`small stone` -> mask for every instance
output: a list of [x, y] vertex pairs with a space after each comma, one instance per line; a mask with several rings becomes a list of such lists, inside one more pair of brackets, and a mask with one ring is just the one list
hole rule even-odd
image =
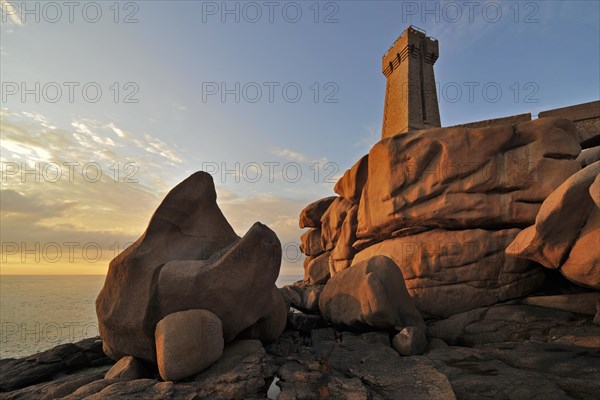
[[132, 356], [126, 356], [122, 358], [105, 374], [104, 379], [121, 379], [132, 380], [146, 378], [151, 378], [152, 374], [148, 367], [148, 365], [142, 361]]
[[394, 338], [392, 343], [395, 350], [401, 355], [407, 356], [414, 355], [419, 355], [425, 352], [428, 343], [424, 327], [416, 326], [410, 326], [402, 329]]
[[223, 329], [220, 319], [210, 311], [204, 310], [189, 310], [171, 314], [162, 319], [157, 325], [155, 333], [157, 360], [160, 375], [166, 381], [183, 379], [202, 371], [214, 363], [221, 357], [224, 347]]

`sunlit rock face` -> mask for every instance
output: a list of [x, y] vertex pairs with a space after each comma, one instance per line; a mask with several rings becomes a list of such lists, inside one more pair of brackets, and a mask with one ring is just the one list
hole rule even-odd
[[[96, 301], [100, 332], [106, 354], [115, 359], [125, 356], [132, 356], [151, 362], [156, 362], [155, 330], [158, 323], [169, 315], [186, 310], [206, 310], [220, 320], [223, 338], [226, 344], [244, 331], [249, 336], [267, 340], [275, 338], [284, 330], [287, 311], [285, 302], [275, 286], [281, 263], [281, 245], [275, 233], [264, 225], [256, 222], [242, 238], [237, 236], [217, 206], [214, 184], [209, 174], [198, 172], [186, 179], [169, 192], [152, 217], [144, 234], [132, 245], [115, 258], [110, 264], [105, 284]], [[177, 319], [171, 318], [167, 326], [173, 331]], [[271, 330], [261, 328], [266, 320]], [[169, 341], [171, 353], [178, 354]], [[166, 366], [163, 370], [173, 371], [173, 366]], [[196, 371], [194, 367], [177, 369]], [[189, 355], [191, 360], [199, 359], [194, 355]]]
[[368, 175], [360, 200], [357, 231], [358, 247], [363, 248], [371, 243], [387, 239], [392, 236], [403, 236], [415, 230], [427, 230], [432, 228], [453, 229], [498, 229], [512, 227], [527, 227], [534, 221], [541, 204], [549, 194], [570, 176], [581, 168], [575, 159], [581, 151], [573, 124], [566, 120], [547, 118], [511, 126], [497, 126], [479, 129], [457, 128], [444, 128], [400, 134], [378, 142], [369, 153]]
[[[373, 257], [383, 255], [393, 260], [401, 271], [408, 291], [417, 308], [426, 316], [446, 316], [525, 295], [538, 288], [544, 279], [543, 268], [533, 262], [506, 254], [505, 250], [520, 232], [534, 223], [544, 200], [569, 177], [581, 170], [582, 161], [577, 161], [581, 149], [575, 126], [567, 119], [543, 118], [531, 122], [481, 128], [440, 128], [402, 133], [380, 141], [340, 178], [334, 189], [340, 197], [324, 199], [311, 204], [301, 214], [301, 226], [310, 226], [313, 230], [303, 236], [303, 249], [310, 261], [329, 250], [330, 277]], [[312, 216], [310, 225], [303, 222], [309, 212]], [[329, 204], [327, 210], [315, 204]], [[309, 269], [305, 281], [310, 284]]]
[[419, 312], [414, 306], [407, 292], [402, 274], [393, 260], [384, 256], [373, 256], [337, 274], [329, 280], [319, 299], [319, 307], [322, 317], [341, 326], [360, 328], [365, 325], [380, 329], [399, 328], [410, 326], [426, 326]]
[[533, 260], [550, 269], [559, 269], [566, 278], [577, 284], [600, 290], [600, 161], [596, 161], [572, 176], [550, 194], [541, 207], [534, 224], [522, 231], [506, 250], [508, 254]]

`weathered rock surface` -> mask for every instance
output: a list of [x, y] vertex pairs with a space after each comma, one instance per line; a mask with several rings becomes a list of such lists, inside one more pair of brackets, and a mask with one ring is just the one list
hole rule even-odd
[[498, 126], [478, 129], [444, 128], [410, 132], [381, 140], [369, 152], [368, 175], [359, 206], [357, 236], [360, 242], [354, 245], [363, 248], [370, 243], [428, 228], [468, 229], [473, 228], [497, 229], [518, 226], [524, 227], [533, 223], [541, 204], [549, 194], [571, 175], [580, 169], [580, 165], [575, 159], [581, 151], [573, 122], [552, 118], [545, 118], [512, 126]]
[[114, 358], [123, 360], [108, 373], [107, 378], [138, 378], [134, 358], [157, 364], [161, 377], [166, 380], [180, 380], [201, 371], [217, 361], [223, 352], [224, 342], [229, 342], [239, 335], [269, 341], [275, 339], [285, 329], [288, 308], [281, 294], [274, 284], [279, 273], [281, 258], [281, 245], [274, 232], [258, 222], [242, 238], [238, 238], [216, 204], [216, 194], [211, 175], [197, 172], [170, 191], [154, 214], [145, 233], [132, 245], [111, 262], [105, 284], [97, 300], [97, 312], [105, 353]]
[[518, 233], [519, 229], [491, 230], [476, 229], [450, 231], [438, 229], [409, 236], [394, 238], [373, 245], [360, 252], [354, 257], [353, 265], [377, 255], [384, 255], [393, 259], [401, 270], [408, 290], [416, 306], [424, 315], [439, 316], [447, 316], [471, 309], [526, 295], [538, 287], [544, 281], [543, 268], [526, 261], [504, 256], [504, 250]]
[[350, 209], [355, 206], [341, 197], [338, 197], [332, 202], [330, 206], [321, 218], [321, 237], [323, 248], [327, 251], [333, 250], [340, 236], [343, 223]]
[[307, 257], [304, 262], [304, 280], [311, 284], [322, 284], [326, 283], [330, 276], [330, 262], [329, 264], [330, 256], [330, 252], [327, 252], [315, 257]]
[[278, 288], [274, 286], [271, 291], [271, 297], [272, 311], [259, 320], [253, 325], [241, 333], [237, 338], [243, 338], [260, 340], [264, 342], [270, 342], [276, 339], [284, 331], [287, 321], [287, 316], [290, 305], [287, 304], [282, 293]]
[[507, 254], [533, 260], [551, 269], [558, 269], [570, 280], [578, 284], [600, 290], [600, 251], [597, 251], [600, 240], [600, 209], [596, 204], [590, 194], [590, 188], [600, 173], [600, 161], [592, 164], [570, 177], [544, 201], [536, 218], [535, 224], [521, 232], [506, 250]]
[[575, 313], [591, 315], [595, 315], [596, 311], [596, 305], [600, 300], [600, 292], [591, 292], [587, 293], [578, 293], [558, 295], [542, 296], [533, 296], [522, 299], [520, 303], [531, 305], [567, 311]]
[[150, 361], [155, 361], [154, 344], [154, 329], [157, 323], [164, 315], [152, 304], [156, 289], [156, 276], [164, 264], [174, 259], [183, 260], [206, 260], [215, 253], [237, 240], [237, 236], [216, 205], [216, 195], [211, 175], [200, 172], [192, 175], [169, 192], [151, 219], [145, 233], [132, 245], [111, 261], [105, 284], [97, 299], [96, 306], [99, 319], [99, 327], [106, 353], [116, 359], [129, 355]]
[[340, 234], [334, 248], [331, 253], [330, 264], [330, 275], [332, 276], [348, 268], [351, 264], [356, 252], [353, 245], [356, 240], [357, 216], [358, 210], [358, 206], [354, 206], [348, 210], [348, 211], [340, 229]]
[[428, 332], [430, 337], [441, 339], [450, 345], [467, 346], [472, 346], [485, 344], [524, 341], [528, 340], [535, 341], [576, 345], [584, 347], [600, 348], [600, 327], [592, 325], [592, 317], [576, 314], [571, 312], [514, 303], [515, 304], [499, 304], [489, 307], [484, 307], [458, 314], [442, 320], [430, 323]]
[[[337, 332], [330, 328], [313, 330], [311, 334], [311, 346], [295, 346], [278, 372], [280, 380], [277, 384], [282, 388], [278, 400], [295, 399], [299, 400], [321, 398], [350, 399], [388, 399], [409, 398], [418, 400], [423, 399], [455, 399], [454, 395], [446, 378], [432, 367], [432, 363], [426, 358], [421, 356], [401, 357], [389, 346], [389, 339], [386, 344], [378, 340], [372, 340], [371, 336], [357, 335], [347, 332]], [[281, 340], [290, 340], [284, 335]]]
[[320, 315], [312, 314], [307, 314], [300, 312], [290, 311], [288, 314], [288, 325], [290, 329], [298, 331], [304, 334], [309, 334], [313, 329], [325, 327], [327, 324]]
[[240, 340], [231, 343], [225, 349], [222, 358], [204, 372], [193, 378], [193, 382], [196, 387], [198, 398], [207, 399], [232, 399], [261, 398], [265, 399], [266, 386], [274, 375], [277, 369], [271, 358], [265, 351], [260, 341], [254, 340]]
[[[156, 400], [168, 398], [177, 399], [189, 399], [198, 398], [216, 400], [228, 400], [265, 398], [266, 386], [278, 369], [259, 341], [253, 340], [240, 340], [231, 343], [226, 347], [222, 357], [208, 369], [184, 382], [162, 382], [152, 377], [141, 379], [126, 377], [103, 379], [109, 365], [94, 367], [80, 363], [42, 376], [38, 374], [36, 379], [42, 383], [33, 384], [22, 381], [24, 387], [0, 394], [1, 399], [64, 399], [73, 400], [88, 399], [92, 400], [125, 399], [134, 398]], [[80, 349], [74, 353], [67, 354], [64, 347], [49, 350], [56, 362], [65, 365], [75, 354], [82, 358], [89, 355], [89, 343], [85, 341], [70, 345]], [[35, 359], [39, 361], [21, 359], [17, 361], [35, 369], [45, 365], [39, 353]], [[93, 351], [102, 354], [102, 361], [114, 362], [102, 353], [100, 341], [96, 341], [97, 345], [93, 347]], [[0, 370], [0, 381], [6, 381], [10, 371]], [[25, 377], [26, 370], [12, 371]]]
[[244, 237], [208, 260], [173, 260], [163, 266], [158, 277], [156, 292], [157, 301], [162, 315], [193, 308], [210, 310], [222, 320], [224, 337], [227, 342], [235, 338], [239, 333], [259, 320], [271, 314], [274, 306], [271, 293], [278, 275], [281, 261], [281, 245], [274, 232], [260, 223], [255, 223]]
[[321, 218], [325, 212], [329, 207], [333, 201], [338, 197], [336, 196], [332, 196], [322, 199], [318, 200], [312, 203], [307, 206], [301, 211], [299, 224], [300, 228], [319, 228], [321, 225]]
[[197, 309], [177, 312], [168, 315], [157, 324], [155, 333], [156, 341], [157, 362], [160, 375], [165, 381], [179, 380], [200, 372], [216, 362], [222, 355], [224, 346], [223, 331], [221, 320], [210, 311]]
[[286, 302], [296, 309], [310, 313], [319, 313], [319, 299], [325, 285], [310, 285], [303, 282], [298, 282], [293, 285], [287, 285], [280, 289], [284, 299]]
[[[159, 381], [158, 376], [147, 379], [102, 379], [109, 366], [92, 367], [89, 363], [73, 363], [69, 370], [60, 370], [37, 376], [35, 383], [31, 380], [21, 380], [24, 387], [0, 394], [2, 399], [127, 399], [131, 398], [156, 399], [265, 399], [268, 390], [269, 398], [302, 400], [307, 399], [443, 399], [592, 399], [600, 390], [600, 327], [591, 324], [592, 315], [519, 304], [513, 301], [463, 313], [444, 320], [429, 322], [430, 343], [423, 356], [401, 356], [393, 349], [388, 332], [374, 331], [360, 334], [336, 330], [325, 326], [319, 316], [293, 312], [284, 334], [265, 347], [257, 340], [236, 340], [228, 344], [219, 360], [201, 373], [176, 383]], [[87, 340], [68, 347], [62, 346], [26, 359], [7, 361], [0, 368], [0, 382], [5, 383], [16, 373], [23, 375], [49, 364], [65, 366], [68, 360], [91, 358], [90, 351], [96, 354], [95, 360], [113, 361], [101, 355], [101, 343]], [[3, 367], [12, 362], [12, 368]]]
[[423, 354], [428, 344], [425, 326], [423, 324], [418, 326], [409, 326], [402, 329], [395, 335], [392, 341], [392, 344], [395, 350], [401, 355], [407, 356]]
[[580, 164], [582, 168], [584, 168], [592, 164], [597, 161], [600, 161], [600, 146], [596, 146], [588, 149], [583, 149], [579, 156], [578, 155], [577, 160]]
[[369, 159], [368, 155], [365, 155], [355, 164], [348, 170], [344, 174], [337, 182], [334, 188], [335, 193], [342, 197], [353, 204], [359, 204], [363, 188], [366, 182], [368, 174], [368, 165]]
[[511, 400], [540, 399], [594, 399], [600, 391], [600, 366], [598, 362], [600, 350], [546, 343], [524, 342], [522, 343], [505, 343], [477, 346], [473, 348], [463, 347], [449, 347], [432, 350], [425, 356], [433, 362], [436, 368], [448, 378], [458, 399], [473, 400], [483, 399], [507, 399]]
[[43, 352], [19, 359], [4, 359], [0, 365], [0, 391], [9, 391], [49, 380], [61, 373], [69, 373], [80, 369], [106, 366], [114, 362], [102, 352], [102, 342], [97, 338], [91, 338], [72, 344], [63, 344]]
[[356, 328], [372, 327], [387, 330], [397, 328], [398, 330], [408, 326], [424, 326], [424, 322], [419, 312], [415, 307], [407, 291], [401, 271], [392, 259], [384, 256], [374, 256], [338, 273], [327, 282], [319, 300], [319, 308], [324, 319], [337, 325]]
[[[575, 127], [571, 121], [555, 118], [544, 118], [520, 124], [469, 129], [457, 127], [416, 131], [383, 139], [341, 177], [334, 189], [340, 196], [331, 203], [321, 218], [320, 231], [324, 251], [330, 251], [329, 264], [331, 277], [370, 257], [382, 255], [392, 258], [401, 269], [408, 290], [418, 309], [426, 316], [446, 316], [524, 296], [539, 288], [544, 278], [543, 269], [538, 265], [506, 255], [505, 251], [522, 229], [532, 224], [545, 199], [570, 176], [581, 170], [580, 145]], [[586, 228], [579, 247], [590, 247], [595, 226], [600, 224], [594, 217]], [[586, 258], [574, 259], [566, 266], [581, 265], [593, 257], [588, 250]], [[593, 279], [582, 275], [579, 267], [577, 283]], [[585, 273], [593, 274], [595, 270], [588, 268]], [[303, 237], [316, 236], [315, 231]]]
[[301, 235], [300, 249], [305, 255], [313, 257], [317, 256], [325, 252], [321, 238], [321, 228], [311, 228]]

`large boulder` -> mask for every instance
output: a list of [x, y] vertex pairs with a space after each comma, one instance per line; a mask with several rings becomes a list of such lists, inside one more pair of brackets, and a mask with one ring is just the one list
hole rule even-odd
[[597, 161], [572, 176], [559, 187], [544, 201], [536, 218], [535, 224], [522, 231], [506, 250], [508, 254], [533, 260], [551, 269], [559, 269], [564, 276], [575, 283], [593, 288], [600, 289], [600, 254], [598, 250], [600, 242], [600, 209], [594, 200], [594, 185], [600, 173], [600, 161]]
[[163, 317], [155, 301], [156, 279], [163, 266], [171, 260], [206, 260], [214, 254], [239, 239], [221, 212], [216, 203], [216, 194], [212, 178], [208, 173], [197, 172], [182, 182], [170, 191], [154, 213], [146, 230], [138, 240], [111, 261], [104, 286], [96, 301], [96, 309], [105, 352], [111, 357], [117, 360], [128, 355], [155, 362], [154, 341], [154, 330], [157, 322]]
[[209, 311], [196, 309], [172, 313], [164, 318], [157, 324], [155, 333], [158, 367], [160, 375], [165, 381], [172, 380], [178, 380], [198, 373], [210, 366], [221, 357], [224, 347], [223, 333], [221, 321], [217, 316]]
[[505, 256], [504, 250], [520, 231], [519, 229], [490, 230], [479, 229], [450, 231], [438, 229], [413, 235], [389, 239], [371, 246], [357, 253], [350, 270], [360, 263], [377, 255], [383, 255], [393, 259], [402, 272], [406, 286], [417, 308], [424, 314], [432, 316], [449, 316], [460, 312], [529, 294], [533, 290], [540, 286], [544, 279], [543, 269], [525, 260]]
[[170, 314], [191, 309], [207, 309], [221, 318], [225, 340], [230, 341], [239, 333], [270, 313], [273, 309], [271, 292], [279, 272], [281, 257], [281, 245], [274, 232], [258, 222], [240, 240], [217, 206], [215, 190], [211, 175], [198, 171], [171, 190], [154, 213], [144, 234], [133, 244], [111, 261], [105, 283], [96, 301], [99, 328], [106, 354], [117, 360], [126, 355], [156, 363], [155, 332], [157, 323]]
[[544, 199], [566, 179], [581, 168], [576, 159], [581, 150], [573, 123], [564, 119], [545, 118], [512, 126], [498, 126], [483, 128], [443, 128], [409, 132], [381, 140], [369, 152], [368, 174], [359, 205], [356, 247], [363, 248], [375, 242], [432, 228], [455, 229], [525, 227], [532, 224]]
[[415, 307], [407, 291], [401, 271], [392, 259], [384, 256], [374, 256], [347, 269], [338, 273], [328, 281], [319, 299], [319, 308], [324, 319], [339, 325], [356, 328], [372, 327], [382, 329], [401, 329], [408, 326], [424, 326], [424, 322], [419, 312]]

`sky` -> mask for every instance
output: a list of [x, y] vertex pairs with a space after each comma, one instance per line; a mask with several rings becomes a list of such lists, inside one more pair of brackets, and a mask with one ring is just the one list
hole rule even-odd
[[335, 181], [380, 139], [385, 83], [380, 59], [397, 37], [412, 23], [440, 42], [440, 56], [435, 66], [442, 126], [530, 112], [535, 115], [541, 111], [600, 99], [600, 2], [596, 1], [443, 1], [350, 1], [244, 2], [180, 1], [16, 2], [2, 0], [0, 79], [2, 83], [0, 160], [2, 165], [0, 224], [2, 247], [0, 274], [106, 274], [108, 262], [143, 232], [153, 212], [169, 189], [198, 169], [213, 174], [220, 208], [241, 237], [255, 221], [262, 221], [277, 233], [285, 250], [281, 273], [302, 275], [302, 259], [297, 248], [299, 241], [298, 214], [307, 203], [332, 194]]

